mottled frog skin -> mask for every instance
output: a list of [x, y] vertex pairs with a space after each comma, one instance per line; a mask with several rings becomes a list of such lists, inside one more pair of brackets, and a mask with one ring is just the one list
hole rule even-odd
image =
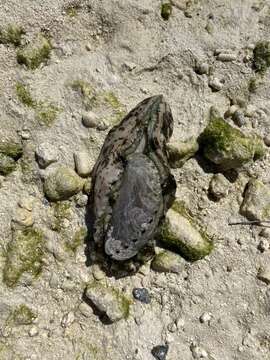
[[137, 254], [139, 250], [153, 238], [160, 222], [166, 212], [173, 202], [176, 188], [175, 181], [170, 172], [166, 148], [166, 144], [171, 136], [173, 129], [173, 120], [170, 108], [161, 94], [146, 99], [140, 103], [116, 126], [108, 133], [92, 173], [93, 185], [94, 215], [94, 239], [97, 244], [104, 244], [105, 251], [112, 259], [120, 261], [128, 260]]

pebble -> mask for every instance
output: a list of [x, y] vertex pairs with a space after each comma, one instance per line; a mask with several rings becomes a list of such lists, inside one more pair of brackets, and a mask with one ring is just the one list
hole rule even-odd
[[233, 116], [235, 112], [239, 109], [238, 105], [233, 104], [235, 105], [231, 105], [229, 109], [225, 112], [224, 116], [225, 118]]
[[85, 303], [84, 302], [79, 305], [78, 309], [83, 316], [87, 318], [91, 317], [93, 315], [93, 311], [91, 307]]
[[209, 189], [209, 193], [213, 196], [215, 200], [220, 200], [220, 199], [225, 197], [228, 195], [230, 184], [229, 182], [224, 175], [220, 174], [214, 174], [210, 182]]
[[183, 272], [185, 268], [185, 260], [179, 255], [167, 250], [163, 250], [155, 256], [151, 263], [151, 267], [153, 270], [158, 272], [173, 273], [179, 274]]
[[75, 319], [75, 315], [72, 311], [64, 315], [61, 321], [61, 325], [63, 328], [67, 328], [69, 326], [73, 323]]
[[206, 358], [208, 357], [208, 352], [207, 354], [206, 350], [199, 346], [192, 344], [190, 348], [192, 353], [193, 358], [195, 359]]
[[257, 273], [257, 278], [262, 281], [268, 285], [270, 284], [270, 264], [266, 264], [266, 265], [260, 268], [258, 274]]
[[270, 134], [269, 134], [264, 137], [264, 141], [265, 145], [269, 147], [270, 145]]
[[90, 45], [89, 43], [85, 45], [85, 47], [87, 51], [91, 51], [92, 50], [91, 43]]
[[211, 320], [212, 316], [212, 314], [208, 312], [203, 313], [200, 317], [200, 322], [203, 323], [207, 323]]
[[245, 116], [249, 117], [253, 117], [255, 115], [256, 111], [257, 110], [255, 106], [251, 104], [248, 104], [245, 111]]
[[98, 116], [93, 112], [89, 111], [82, 114], [82, 122], [85, 127], [90, 128], [97, 128], [100, 122]]
[[179, 318], [176, 323], [178, 329], [180, 329], [184, 328], [185, 324], [185, 320], [183, 318]]
[[123, 64], [125, 68], [129, 71], [131, 71], [135, 69], [137, 65], [135, 63], [129, 62], [124, 62], [124, 64]]
[[38, 335], [39, 331], [37, 327], [35, 326], [34, 326], [30, 328], [28, 333], [30, 337], [34, 337], [34, 336]]
[[259, 236], [263, 237], [267, 239], [270, 239], [270, 228], [264, 228], [260, 231]]
[[270, 246], [269, 241], [266, 239], [261, 239], [258, 245], [258, 249], [262, 252], [264, 252], [268, 250]]
[[151, 351], [151, 352], [155, 359], [160, 360], [166, 360], [166, 357], [169, 349], [168, 345], [157, 345], [159, 346], [155, 346]]
[[177, 326], [175, 322], [171, 322], [173, 323], [168, 324], [167, 328], [169, 332], [170, 331], [172, 333], [176, 332], [177, 330]]
[[18, 206], [29, 211], [32, 211], [33, 207], [34, 198], [32, 197], [24, 197], [20, 199], [18, 203]]
[[46, 143], [41, 143], [37, 148], [35, 152], [36, 159], [40, 167], [44, 169], [45, 168], [51, 164], [55, 162], [57, 162], [58, 158], [57, 152], [56, 151], [52, 144]]
[[217, 60], [225, 62], [228, 62], [233, 61], [237, 59], [237, 56], [235, 54], [231, 53], [226, 53], [222, 52], [217, 55]]
[[22, 226], [26, 226], [27, 227], [32, 226], [34, 222], [31, 211], [29, 211], [23, 208], [17, 208], [15, 216], [13, 219], [14, 222]]
[[83, 208], [87, 205], [88, 201], [88, 196], [86, 194], [82, 194], [80, 193], [76, 195], [76, 203], [77, 207]]
[[209, 81], [209, 85], [213, 90], [218, 91], [222, 90], [223, 86], [224, 86], [222, 82], [217, 78], [214, 78]]
[[232, 118], [234, 122], [237, 126], [241, 127], [246, 124], [246, 120], [242, 111], [238, 110], [236, 110], [232, 116]]
[[132, 293], [133, 293], [134, 298], [139, 301], [143, 303], [148, 304], [151, 302], [151, 298], [149, 293], [147, 289], [145, 288], [134, 288]]
[[105, 278], [105, 274], [100, 268], [97, 264], [94, 264], [92, 268], [92, 272], [93, 276], [95, 279], [95, 280], [99, 281], [104, 279]]
[[73, 155], [74, 157], [75, 167], [78, 174], [82, 177], [86, 177], [90, 175], [92, 168], [92, 163], [89, 154], [86, 152], [80, 151], [82, 152], [77, 152]]
[[209, 72], [209, 64], [205, 62], [201, 62], [203, 63], [197, 63], [195, 69], [196, 73], [200, 74], [198, 75], [208, 74]]

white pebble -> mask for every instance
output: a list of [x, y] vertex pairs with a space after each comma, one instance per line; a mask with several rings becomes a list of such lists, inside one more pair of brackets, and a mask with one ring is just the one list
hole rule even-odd
[[208, 312], [203, 313], [200, 317], [200, 322], [202, 323], [206, 323], [210, 321], [212, 317], [212, 314]]
[[217, 60], [225, 62], [233, 61], [237, 59], [237, 56], [235, 54], [229, 53], [224, 53], [222, 52], [218, 54], [217, 59]]
[[82, 114], [82, 122], [85, 127], [90, 128], [96, 128], [98, 126], [99, 122], [98, 116], [93, 112], [91, 111], [87, 112], [86, 114], [86, 112]]
[[92, 168], [92, 163], [90, 158], [89, 153], [81, 151], [83, 152], [78, 152], [74, 153], [74, 159], [76, 170], [79, 175], [83, 177], [86, 177], [90, 175]]
[[217, 91], [219, 91], [223, 88], [223, 84], [219, 79], [215, 78], [211, 79], [209, 82], [209, 86], [213, 89]]
[[208, 357], [208, 352], [207, 354], [206, 350], [199, 346], [192, 344], [190, 348], [192, 353], [193, 358], [195, 359], [206, 358]]
[[38, 163], [41, 168], [45, 168], [58, 160], [58, 157], [55, 149], [52, 144], [47, 143], [43, 143], [39, 145], [35, 152], [36, 158]]
[[34, 336], [38, 335], [39, 331], [37, 327], [35, 326], [34, 326], [30, 328], [28, 333], [30, 337], [34, 337]]
[[61, 325], [63, 328], [67, 328], [69, 326], [74, 322], [75, 318], [74, 311], [73, 313], [72, 311], [64, 315], [61, 321]]

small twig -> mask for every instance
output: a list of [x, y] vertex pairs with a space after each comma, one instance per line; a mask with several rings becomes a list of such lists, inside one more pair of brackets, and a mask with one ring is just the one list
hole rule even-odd
[[270, 220], [254, 220], [252, 221], [240, 221], [232, 222], [228, 222], [228, 225], [232, 226], [235, 225], [255, 225], [265, 227], [270, 227], [270, 225], [269, 226], [265, 225], [264, 224], [264, 223], [269, 224], [270, 224], [270, 221]]

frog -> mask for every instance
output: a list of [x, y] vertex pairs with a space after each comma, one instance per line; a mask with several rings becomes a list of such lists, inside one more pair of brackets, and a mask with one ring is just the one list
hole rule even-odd
[[170, 169], [166, 145], [172, 135], [173, 129], [173, 118], [171, 110], [163, 95], [155, 95], [143, 100], [124, 117], [121, 122], [112, 128], [107, 135], [91, 174], [92, 178], [92, 188], [94, 223], [94, 241], [99, 247], [103, 247], [105, 254], [114, 261], [125, 261], [134, 257], [153, 239], [162, 220], [175, 199], [176, 183]]

